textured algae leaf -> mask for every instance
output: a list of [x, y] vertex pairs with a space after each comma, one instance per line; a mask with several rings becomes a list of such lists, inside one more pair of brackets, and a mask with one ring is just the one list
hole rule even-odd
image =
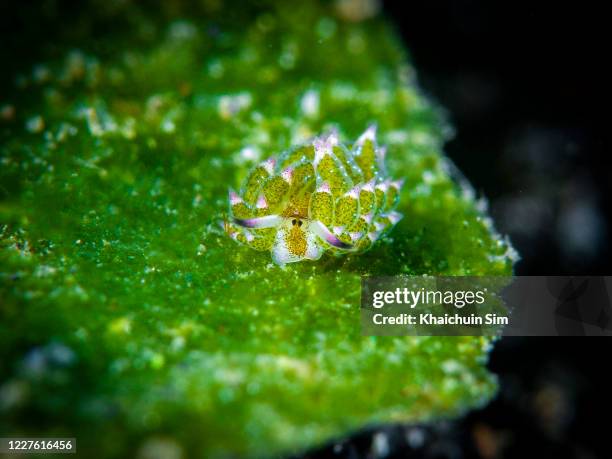
[[[482, 204], [467, 187], [456, 184], [441, 150], [447, 131], [437, 111], [420, 95], [413, 80], [414, 71], [383, 18], [312, 2], [265, 2], [244, 6], [206, 2], [196, 5], [170, 2], [150, 13], [126, 2], [91, 4], [92, 16], [56, 35], [58, 47], [15, 79], [15, 88], [3, 88], [0, 161], [0, 430], [9, 434], [60, 434], [78, 437], [79, 451], [92, 457], [130, 457], [157, 448], [198, 458], [232, 454], [258, 456], [297, 451], [372, 423], [419, 420], [455, 415], [489, 400], [496, 383], [484, 367], [491, 342], [487, 338], [361, 337], [359, 322], [360, 275], [392, 274], [509, 275], [515, 257], [510, 246], [496, 234]], [[237, 187], [253, 164], [335, 126], [344, 142], [354, 138], [372, 121], [378, 124], [381, 143], [387, 144], [390, 174], [406, 178], [399, 209], [405, 216], [389, 236], [366, 254], [301, 263], [283, 270], [272, 264], [269, 255], [237, 246], [217, 225], [227, 207], [227, 186]]]

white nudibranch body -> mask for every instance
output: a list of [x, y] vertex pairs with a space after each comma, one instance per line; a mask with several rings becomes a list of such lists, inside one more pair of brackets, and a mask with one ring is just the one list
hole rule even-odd
[[270, 250], [274, 261], [279, 265], [305, 260], [318, 260], [326, 250], [338, 255], [364, 252], [393, 227], [403, 216], [396, 210], [403, 181], [390, 179], [386, 173], [384, 160], [386, 149], [376, 144], [376, 127], [371, 125], [351, 147], [339, 143], [337, 132], [332, 132], [316, 138], [310, 143], [286, 151], [276, 158], [272, 157], [253, 168], [248, 175], [239, 193], [229, 189], [229, 207], [230, 217], [223, 227], [228, 235], [238, 242], [260, 251]]

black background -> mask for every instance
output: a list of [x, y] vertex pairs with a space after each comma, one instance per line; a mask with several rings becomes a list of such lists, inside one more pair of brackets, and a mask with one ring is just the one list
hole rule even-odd
[[421, 85], [430, 96], [448, 110], [448, 117], [456, 130], [456, 137], [447, 144], [446, 151], [475, 186], [489, 199], [497, 227], [502, 233], [509, 234], [522, 259], [515, 272], [520, 275], [585, 274], [610, 274], [612, 263], [609, 241], [609, 215], [612, 175], [608, 166], [610, 81], [605, 71], [611, 52], [605, 21], [609, 15], [595, 3], [581, 2], [570, 3], [533, 1], [432, 0], [415, 2], [387, 1], [385, 12], [401, 34], [415, 64]]

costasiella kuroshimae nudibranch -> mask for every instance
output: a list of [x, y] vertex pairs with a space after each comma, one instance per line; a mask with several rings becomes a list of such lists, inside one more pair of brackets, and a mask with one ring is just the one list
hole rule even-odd
[[376, 126], [370, 126], [353, 145], [342, 145], [335, 130], [315, 139], [310, 143], [291, 149], [254, 167], [247, 176], [240, 193], [229, 190], [230, 218], [225, 222], [224, 229], [234, 240], [260, 251], [270, 250], [274, 261], [278, 265], [305, 260], [318, 260], [326, 250], [336, 254], [359, 253], [368, 249], [403, 217], [396, 209], [403, 180], [391, 180], [387, 175], [384, 162], [386, 149], [376, 144]]

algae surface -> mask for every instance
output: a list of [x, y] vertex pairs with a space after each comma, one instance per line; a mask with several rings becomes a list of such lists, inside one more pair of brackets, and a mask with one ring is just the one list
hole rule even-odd
[[[451, 177], [452, 168], [441, 151], [449, 130], [437, 109], [418, 92], [411, 63], [385, 19], [322, 2], [168, 3], [153, 9], [126, 2], [90, 2], [89, 15], [79, 16], [52, 37], [57, 44], [19, 74], [0, 100], [0, 429], [4, 434], [77, 436], [79, 452], [90, 457], [133, 457], [157, 446], [187, 457], [262, 456], [299, 451], [373, 423], [420, 420], [454, 415], [486, 402], [495, 391], [495, 380], [485, 367], [490, 338], [361, 337], [359, 314], [360, 275], [392, 274], [507, 275], [516, 257], [510, 245], [495, 232], [481, 200]], [[366, 254], [293, 264], [283, 270], [272, 264], [270, 255], [236, 245], [218, 226], [227, 208], [227, 187], [237, 187], [253, 164], [332, 127], [337, 128], [343, 141], [355, 138], [373, 121], [378, 125], [380, 142], [389, 146], [388, 167], [393, 176], [406, 178], [398, 210], [406, 216], [386, 238]]]

